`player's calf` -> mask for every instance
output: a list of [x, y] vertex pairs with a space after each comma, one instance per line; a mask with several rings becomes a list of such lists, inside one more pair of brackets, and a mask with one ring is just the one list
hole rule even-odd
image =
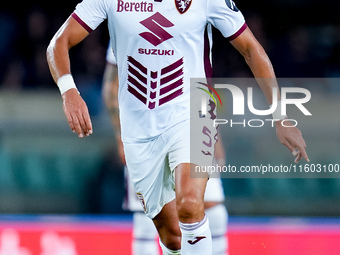
[[[174, 200], [164, 205], [164, 206], [159, 214], [153, 219], [154, 225], [155, 225], [159, 235], [160, 241], [166, 248], [173, 251], [177, 251], [181, 249], [181, 234], [178, 223], [178, 219], [176, 211], [176, 207], [175, 200]], [[168, 254], [167, 252], [163, 254]]]

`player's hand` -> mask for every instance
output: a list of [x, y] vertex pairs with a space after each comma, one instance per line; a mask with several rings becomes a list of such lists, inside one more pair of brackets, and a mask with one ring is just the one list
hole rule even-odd
[[63, 102], [63, 109], [68, 122], [71, 129], [75, 134], [76, 132], [81, 139], [84, 135], [88, 136], [93, 133], [92, 125], [89, 113], [86, 104], [79, 94], [76, 89], [71, 89], [62, 94]]
[[301, 132], [298, 128], [294, 127], [292, 123], [288, 121], [285, 121], [285, 126], [281, 125], [281, 121], [277, 121], [276, 123], [275, 121], [276, 127], [276, 131], [279, 141], [289, 149], [294, 157], [296, 157], [294, 163], [298, 163], [302, 157], [308, 162], [310, 161], [306, 151], [306, 144], [302, 136]]

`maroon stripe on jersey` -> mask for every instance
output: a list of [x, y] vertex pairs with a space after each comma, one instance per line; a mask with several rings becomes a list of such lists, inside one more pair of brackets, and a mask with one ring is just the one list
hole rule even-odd
[[136, 86], [139, 90], [145, 94], [147, 93], [147, 89], [145, 87], [132, 77], [130, 76], [128, 76], [128, 81], [132, 84]]
[[180, 66], [183, 65], [183, 58], [180, 59], [174, 63], [166, 67], [161, 70], [161, 75], [163, 75], [169, 72], [174, 70]]
[[145, 105], [147, 101], [145, 97], [143, 96], [132, 87], [133, 86], [128, 85], [128, 91], [131, 93], [142, 102], [143, 102]]
[[152, 89], [156, 89], [157, 87], [157, 82], [155, 82], [151, 81], [151, 87]]
[[156, 102], [149, 102], [148, 107], [148, 108], [152, 110], [153, 109], [155, 108]]
[[128, 61], [134, 65], [136, 67], [142, 72], [146, 75], [147, 75], [147, 68], [146, 68], [132, 57], [130, 56], [128, 56]]
[[159, 106], [160, 106], [170, 101], [179, 96], [183, 94], [183, 88], [180, 89], [165, 97], [159, 100]]
[[84, 28], [87, 32], [91, 33], [93, 31], [85, 22], [81, 20], [77, 14], [73, 13], [72, 14], [71, 16]]
[[142, 83], [147, 84], [147, 78], [143, 76], [135, 69], [130, 65], [128, 65], [128, 71], [139, 79]]
[[181, 68], [181, 69], [174, 73], [168, 76], [163, 78], [160, 80], [160, 84], [163, 85], [170, 81], [171, 81], [181, 76], [182, 74], [183, 76], [183, 68]]
[[160, 95], [162, 95], [172, 90], [173, 90], [178, 87], [182, 85], [183, 83], [183, 78], [180, 79], [173, 83], [165, 87], [160, 90]]
[[151, 78], [156, 79], [158, 75], [158, 74], [157, 70], [156, 72], [151, 71]]
[[247, 24], [245, 22], [242, 27], [234, 34], [232, 36], [225, 38], [230, 41], [235, 39], [247, 28]]
[[207, 27], [206, 27], [204, 35], [204, 66], [206, 78], [212, 78], [213, 72], [211, 63], [210, 58], [211, 51], [210, 48], [210, 44], [209, 40]]
[[156, 92], [151, 92], [150, 94], [150, 98], [153, 99], [157, 98], [156, 97]]

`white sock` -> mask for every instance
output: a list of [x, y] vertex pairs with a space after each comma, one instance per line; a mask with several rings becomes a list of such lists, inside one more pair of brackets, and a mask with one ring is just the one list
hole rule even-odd
[[209, 226], [209, 221], [206, 215], [205, 215], [202, 221], [194, 223], [179, 223], [180, 229], [182, 233], [182, 240], [181, 244], [182, 248], [182, 255], [212, 255], [212, 243], [211, 234]]
[[133, 214], [133, 241], [132, 245], [133, 255], [158, 255], [159, 253], [158, 246], [156, 240], [157, 235], [158, 237], [157, 231], [151, 219], [146, 216], [144, 212], [137, 212]]
[[161, 241], [160, 239], [159, 242], [159, 243], [162, 250], [162, 254], [165, 255], [181, 255], [181, 250], [178, 250], [176, 251], [168, 249]]
[[218, 205], [205, 210], [205, 212], [209, 220], [209, 222], [212, 238], [212, 247], [213, 255], [224, 255], [228, 254], [228, 239], [227, 234], [228, 214], [226, 208], [222, 203]]

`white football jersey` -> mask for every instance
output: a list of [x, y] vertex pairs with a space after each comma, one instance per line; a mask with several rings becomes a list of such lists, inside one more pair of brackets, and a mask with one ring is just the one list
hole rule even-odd
[[110, 45], [112, 44], [110, 43], [109, 42], [109, 46], [107, 50], [106, 59], [107, 62], [113, 65], [117, 65], [116, 59], [114, 55], [113, 51]]
[[119, 75], [119, 99], [122, 139], [125, 143], [130, 141], [137, 142], [157, 136], [165, 130], [190, 117], [190, 78], [206, 78], [211, 70], [209, 56], [210, 52], [206, 30], [206, 26], [210, 24], [217, 28], [226, 38], [233, 39], [243, 32], [246, 27], [243, 15], [237, 8], [232, 0], [85, 0], [78, 5], [72, 16], [89, 32], [93, 30], [107, 18], [111, 41], [111, 45], [116, 57]]
[[[106, 61], [111, 64], [113, 65], [117, 65], [117, 62], [113, 51], [111, 46], [111, 42], [109, 42], [109, 43], [106, 54]], [[211, 53], [212, 47], [212, 28], [210, 24], [207, 25], [207, 30], [209, 46], [209, 57], [210, 65], [212, 65], [212, 51]]]

